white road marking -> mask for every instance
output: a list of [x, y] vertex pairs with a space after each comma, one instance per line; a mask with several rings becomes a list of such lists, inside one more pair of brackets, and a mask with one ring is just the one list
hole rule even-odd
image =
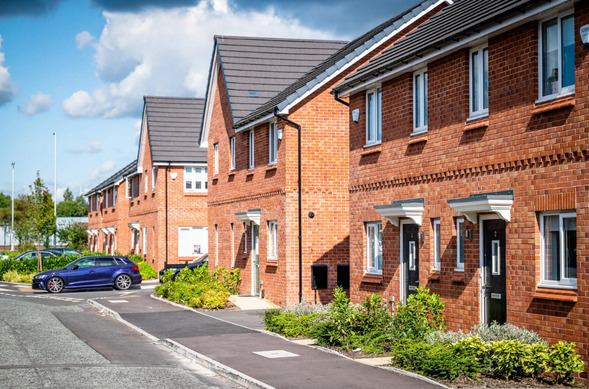
[[293, 357], [297, 357], [301, 355], [296, 354], [283, 350], [268, 350], [270, 351], [265, 351], [253, 352], [253, 353], [269, 359], [282, 358]]
[[112, 303], [128, 303], [128, 300], [106, 300]]
[[19, 295], [10, 293], [6, 293], [0, 292], [0, 295], [4, 295], [13, 297], [28, 298], [53, 299], [51, 300], [54, 300], [72, 302], [81, 302], [86, 301], [83, 299], [69, 297], [65, 297], [46, 295]]

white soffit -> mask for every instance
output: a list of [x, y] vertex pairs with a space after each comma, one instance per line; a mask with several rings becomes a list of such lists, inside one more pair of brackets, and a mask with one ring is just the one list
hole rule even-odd
[[127, 225], [131, 228], [139, 231], [140, 229], [140, 223], [138, 222], [133, 222], [135, 223], [130, 223]]
[[106, 227], [106, 229], [109, 233], [114, 234], [115, 232], [115, 227], [113, 226], [111, 227]]
[[106, 235], [108, 235], [109, 232], [107, 228], [100, 228], [100, 232], [101, 231]]
[[389, 205], [380, 205], [374, 206], [374, 209], [383, 217], [388, 219], [395, 226], [399, 227], [400, 223], [400, 218], [408, 218], [421, 227], [422, 221], [422, 217], [424, 209], [424, 198], [415, 198], [417, 199], [398, 200]]
[[448, 203], [450, 207], [460, 214], [464, 215], [469, 221], [476, 224], [478, 215], [480, 213], [494, 213], [507, 222], [509, 222], [511, 217], [511, 209], [514, 198], [514, 194], [513, 190], [506, 190], [508, 191], [495, 192], [480, 194], [475, 194], [465, 198], [448, 199]]
[[261, 213], [261, 209], [251, 209], [245, 212], [235, 213], [237, 214], [235, 214], [238, 219], [243, 222], [250, 223], [250, 222], [255, 224], [258, 225], [260, 224]]

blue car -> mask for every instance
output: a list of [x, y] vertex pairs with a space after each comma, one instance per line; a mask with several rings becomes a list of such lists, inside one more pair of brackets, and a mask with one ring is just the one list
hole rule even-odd
[[32, 280], [32, 289], [45, 289], [51, 293], [59, 293], [68, 288], [85, 288], [107, 286], [111, 286], [120, 290], [127, 290], [134, 284], [140, 284], [142, 280], [138, 265], [133, 262], [126, 257], [118, 256], [93, 256], [89, 257], [82, 257], [72, 262], [63, 268], [46, 271], [36, 274]]

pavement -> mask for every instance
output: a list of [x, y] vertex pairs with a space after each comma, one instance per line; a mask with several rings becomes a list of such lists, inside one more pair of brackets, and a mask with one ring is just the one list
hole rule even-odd
[[393, 369], [373, 366], [355, 361], [338, 354], [289, 340], [263, 330], [263, 309], [207, 311], [197, 311], [159, 300], [145, 294], [137, 293], [128, 295], [123, 299], [100, 299], [95, 301], [116, 317], [148, 336], [159, 339], [170, 347], [192, 358], [197, 362], [247, 387], [254, 388], [322, 388], [406, 388], [411, 389], [444, 387], [423, 377], [401, 374]]

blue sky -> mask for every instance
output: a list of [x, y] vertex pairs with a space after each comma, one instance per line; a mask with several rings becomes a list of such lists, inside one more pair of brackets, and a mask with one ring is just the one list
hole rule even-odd
[[136, 158], [138, 132], [144, 95], [204, 97], [213, 34], [336, 39], [352, 39], [419, 1], [356, 0], [290, 1], [268, 0], [135, 0], [0, 0], [0, 192], [11, 193], [11, 162], [15, 162], [15, 194], [26, 193], [38, 171], [48, 187], [53, 190], [54, 136], [57, 131], [57, 172], [58, 200], [67, 186], [77, 195], [89, 189]]

